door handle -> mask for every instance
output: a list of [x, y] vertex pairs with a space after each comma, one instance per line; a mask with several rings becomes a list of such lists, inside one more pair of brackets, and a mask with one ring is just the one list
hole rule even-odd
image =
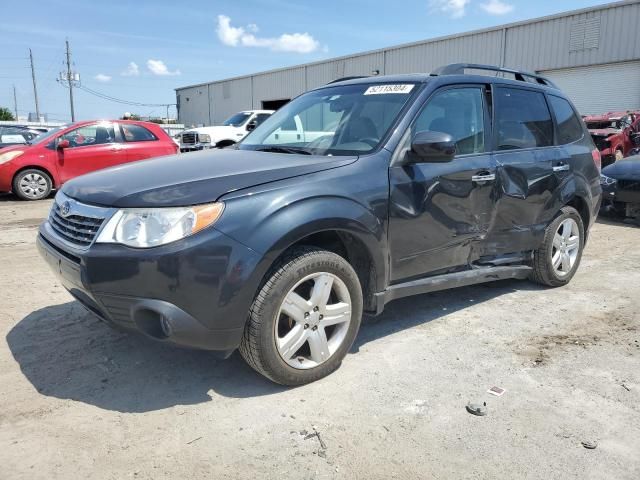
[[472, 182], [479, 183], [481, 183], [495, 180], [495, 174], [479, 174], [477, 175], [473, 175], [471, 178]]
[[554, 172], [557, 172], [566, 171], [570, 170], [570, 166], [567, 164], [560, 164], [558, 165], [552, 167], [552, 168]]

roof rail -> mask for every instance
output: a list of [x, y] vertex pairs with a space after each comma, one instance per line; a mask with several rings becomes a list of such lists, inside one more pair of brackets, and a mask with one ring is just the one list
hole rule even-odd
[[534, 73], [522, 71], [506, 68], [489, 65], [464, 63], [457, 63], [440, 67], [433, 71], [430, 75], [449, 75], [464, 74], [466, 69], [482, 70], [500, 72], [513, 74], [516, 80], [520, 81], [529, 82], [526, 78], [531, 78], [533, 82], [552, 87], [557, 88], [553, 82], [547, 78]]
[[327, 83], [327, 85], [339, 82], [357, 79], [363, 78], [367, 78], [369, 77], [365, 75], [363, 76], [349, 76], [336, 79], [331, 81]]

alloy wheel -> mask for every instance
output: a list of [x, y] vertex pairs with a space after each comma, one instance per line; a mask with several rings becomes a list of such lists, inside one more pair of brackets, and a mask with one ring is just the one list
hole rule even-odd
[[577, 223], [573, 218], [568, 218], [561, 222], [554, 236], [551, 258], [553, 268], [558, 277], [563, 277], [571, 273], [577, 259], [580, 247], [580, 231]]
[[340, 347], [344, 341], [351, 321], [351, 298], [346, 284], [335, 275], [325, 272], [319, 272], [307, 276], [298, 282], [286, 295], [277, 314], [275, 324], [275, 339], [277, 350], [282, 359], [290, 366], [297, 369], [307, 369], [315, 367], [327, 361]]

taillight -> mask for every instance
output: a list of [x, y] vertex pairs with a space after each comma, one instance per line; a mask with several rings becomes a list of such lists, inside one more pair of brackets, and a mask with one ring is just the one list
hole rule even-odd
[[598, 149], [594, 149], [591, 153], [592, 154], [592, 158], [595, 165], [599, 172], [601, 171], [601, 155], [599, 150]]

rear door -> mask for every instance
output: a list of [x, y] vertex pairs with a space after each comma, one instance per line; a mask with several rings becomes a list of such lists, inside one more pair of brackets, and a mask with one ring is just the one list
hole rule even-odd
[[[495, 170], [494, 159], [486, 147], [490, 138], [487, 106], [484, 85], [464, 85], [439, 89], [428, 99], [405, 138], [409, 141], [418, 131], [437, 131], [451, 134], [456, 141], [457, 155], [450, 163], [413, 163], [401, 158], [390, 169], [390, 203], [389, 236], [391, 259], [391, 281], [394, 282], [466, 267], [476, 259], [492, 222]], [[405, 144], [406, 155], [413, 155]]]
[[494, 136], [494, 157], [497, 167], [497, 183], [498, 191], [495, 224], [487, 243], [487, 254], [491, 255], [520, 252], [530, 250], [537, 246], [548, 221], [548, 205], [558, 186], [558, 181], [553, 169], [554, 164], [560, 161], [557, 150], [554, 145], [554, 129], [551, 114], [543, 92], [538, 90], [500, 85], [494, 86], [493, 92]]
[[125, 158], [117, 139], [117, 133], [112, 122], [100, 122], [79, 127], [70, 131], [59, 137], [58, 141], [64, 139], [69, 141], [69, 147], [64, 149], [56, 149], [58, 171], [62, 183], [75, 177], [120, 163], [121, 159]]
[[120, 123], [123, 141], [122, 145], [126, 153], [124, 161], [130, 162], [168, 154], [165, 148], [163, 148], [157, 136], [147, 128], [141, 125], [129, 123]]

